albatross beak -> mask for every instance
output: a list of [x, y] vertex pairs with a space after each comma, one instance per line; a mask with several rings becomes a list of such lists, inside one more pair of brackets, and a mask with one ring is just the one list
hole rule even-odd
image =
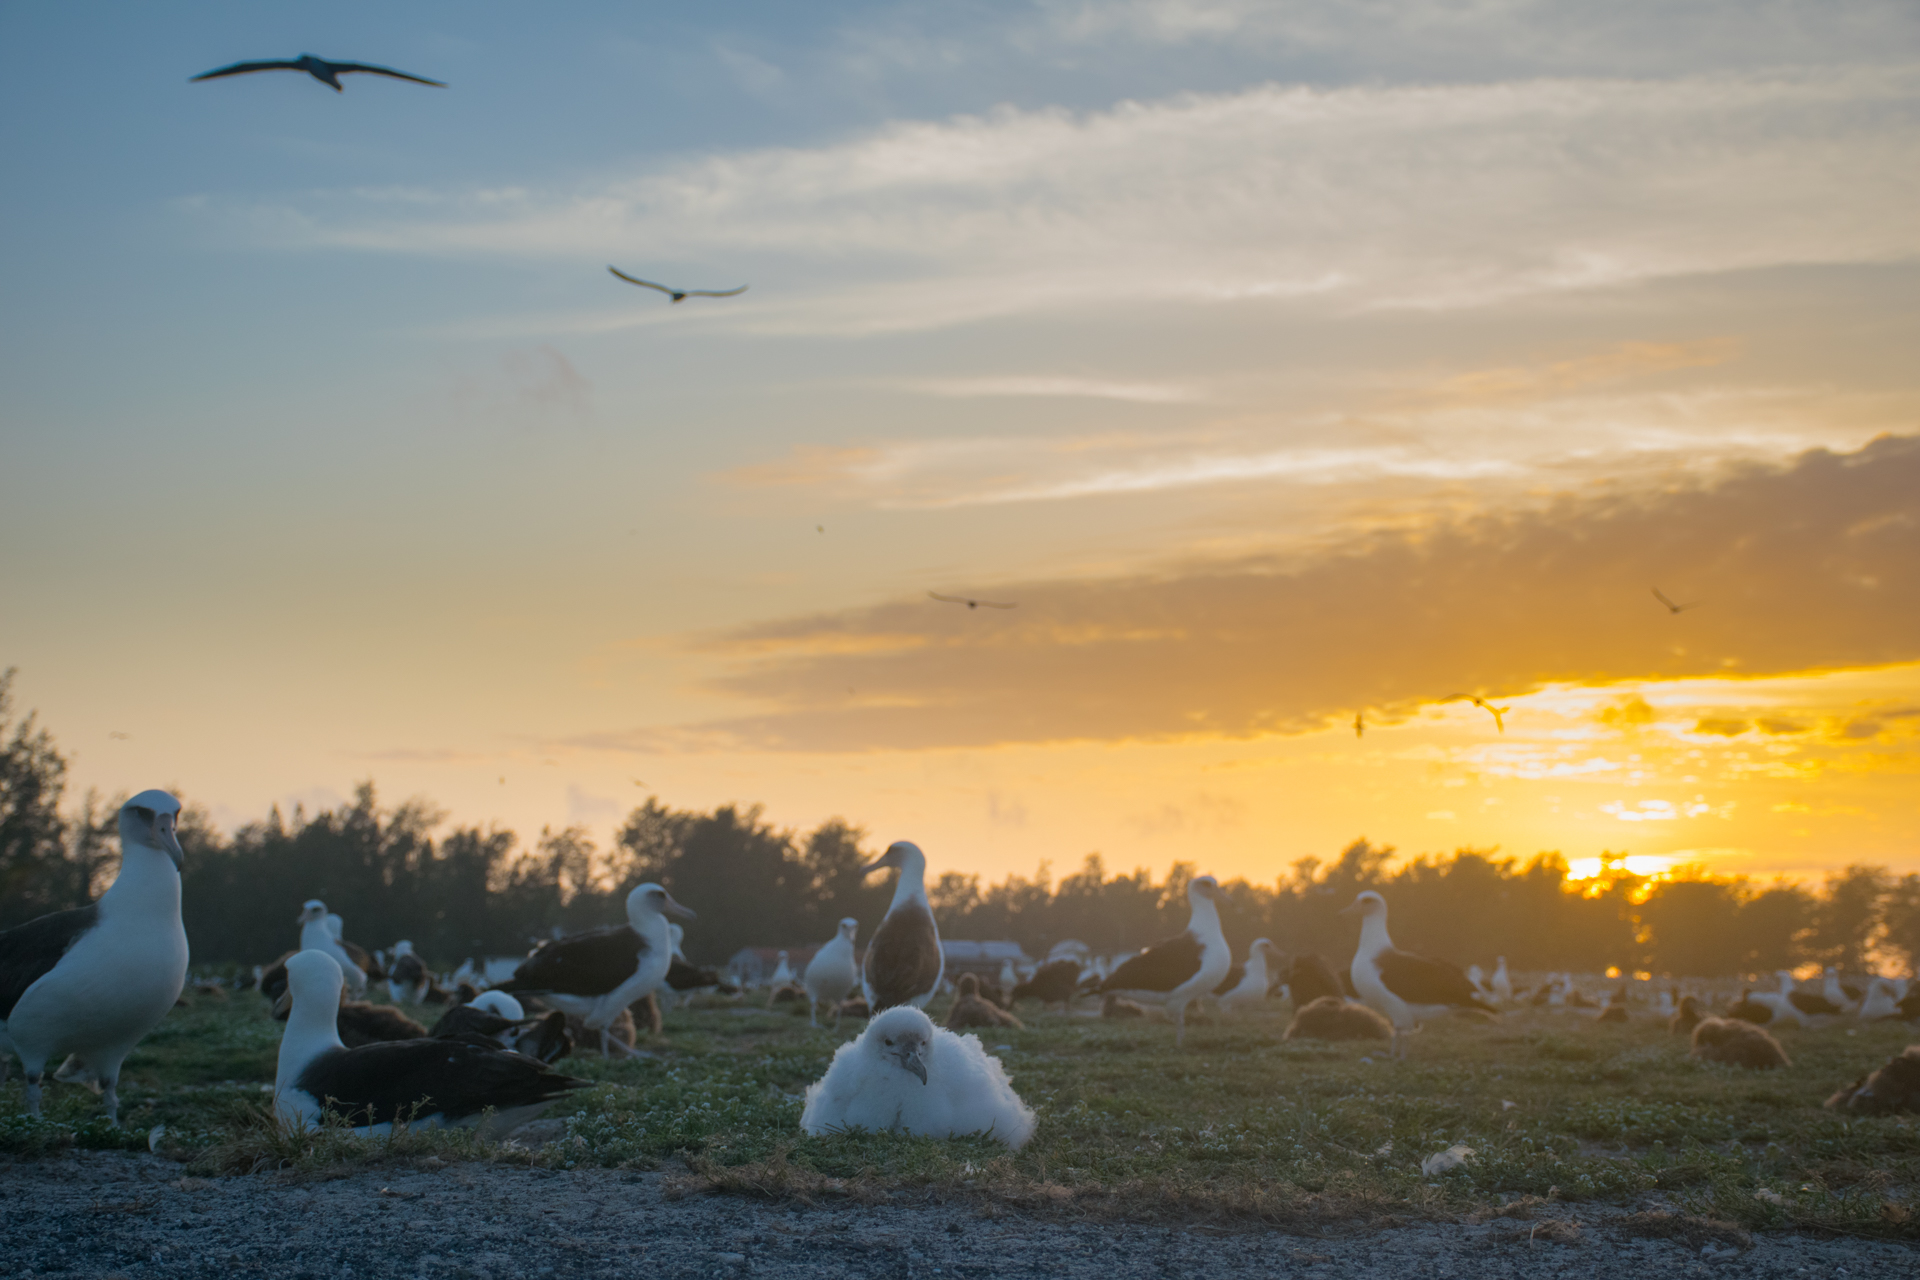
[[899, 1054], [899, 1059], [902, 1066], [920, 1079], [923, 1085], [927, 1084], [928, 1076], [919, 1045], [909, 1044], [902, 1047]]
[[697, 914], [691, 909], [679, 903], [668, 895], [665, 907], [667, 913], [676, 917], [689, 920], [697, 919]]
[[177, 870], [184, 870], [184, 852], [176, 833], [176, 816], [169, 813], [161, 813], [156, 819], [154, 826], [156, 839], [162, 852], [166, 853]]

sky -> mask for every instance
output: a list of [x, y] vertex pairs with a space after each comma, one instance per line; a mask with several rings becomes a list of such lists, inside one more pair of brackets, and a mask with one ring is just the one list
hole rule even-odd
[[[803, 831], [834, 815], [925, 848], [934, 873], [1170, 865], [1265, 881], [1362, 837], [1415, 856], [1467, 847], [1772, 878], [1867, 862], [1920, 872], [1920, 39], [1909, 0], [1442, 0], [518, 5], [450, 3], [0, 5], [0, 666], [71, 757], [74, 793], [173, 787], [226, 826], [339, 803], [368, 778], [388, 801], [425, 795], [457, 822], [611, 833], [635, 804], [764, 804], [767, 820]], [[206, 69], [304, 53], [395, 67], [448, 87], [349, 75], [342, 94], [292, 72], [188, 83]], [[607, 266], [677, 286], [748, 291], [676, 304], [609, 276]]]

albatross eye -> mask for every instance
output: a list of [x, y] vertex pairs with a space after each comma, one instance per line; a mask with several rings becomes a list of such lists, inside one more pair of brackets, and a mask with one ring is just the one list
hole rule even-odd
[[893, 1042], [892, 1038], [884, 1038], [882, 1043], [886, 1046], [892, 1046]]
[[156, 810], [147, 807], [135, 805], [130, 807], [135, 814], [143, 821], [149, 824], [153, 823], [157, 817]]

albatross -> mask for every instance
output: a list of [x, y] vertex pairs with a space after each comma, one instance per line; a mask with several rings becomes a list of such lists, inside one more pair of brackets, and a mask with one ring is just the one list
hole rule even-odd
[[689, 297], [711, 297], [716, 298], [733, 297], [745, 292], [749, 286], [745, 285], [726, 290], [681, 289], [634, 277], [609, 265], [608, 271], [620, 279], [634, 285], [655, 290], [669, 295], [671, 303], [677, 304]]
[[131, 798], [118, 812], [123, 861], [114, 882], [98, 901], [81, 908], [44, 915], [0, 934], [0, 1053], [18, 1054], [26, 1077], [25, 1103], [28, 1114], [39, 1115], [46, 1064], [69, 1054], [102, 1088], [106, 1117], [117, 1125], [117, 1079], [122, 1062], [135, 1045], [165, 1017], [184, 989], [190, 951], [181, 918], [181, 868], [184, 856], [176, 831], [181, 804], [169, 793], [149, 789]]
[[975, 1035], [959, 1035], [934, 1025], [922, 1010], [898, 1006], [876, 1015], [858, 1039], [840, 1046], [822, 1079], [808, 1086], [800, 1127], [813, 1136], [849, 1130], [900, 1130], [918, 1136], [945, 1137], [979, 1133], [1017, 1149], [1032, 1137], [1035, 1115], [1016, 1094], [1000, 1061], [987, 1053]]
[[1213, 876], [1198, 876], [1186, 887], [1191, 916], [1187, 930], [1133, 955], [1112, 971], [1097, 988], [1097, 994], [1115, 994], [1141, 1002], [1160, 1004], [1172, 1012], [1176, 1029], [1176, 1047], [1183, 1043], [1185, 1010], [1192, 1000], [1214, 992], [1231, 967], [1231, 955], [1220, 925], [1217, 905], [1228, 900]]
[[287, 70], [304, 72], [339, 92], [344, 90], [338, 78], [341, 74], [365, 73], [437, 87], [446, 87], [445, 83], [375, 65], [352, 62], [335, 62], [303, 53], [298, 59], [253, 61], [236, 63], [192, 77], [190, 83], [257, 72]]
[[1405, 1036], [1417, 1028], [1418, 1020], [1456, 1008], [1475, 1008], [1495, 1012], [1461, 970], [1448, 962], [1395, 949], [1387, 929], [1387, 905], [1379, 892], [1363, 891], [1342, 914], [1359, 914], [1362, 919], [1360, 941], [1349, 972], [1360, 1000], [1386, 1017], [1394, 1026], [1392, 1049], [1394, 1057], [1405, 1056]]
[[297, 1130], [317, 1127], [326, 1111], [341, 1115], [359, 1137], [390, 1133], [395, 1126], [479, 1128], [498, 1138], [540, 1113], [555, 1100], [590, 1083], [555, 1072], [534, 1058], [465, 1040], [419, 1039], [373, 1043], [350, 1049], [343, 1045], [334, 1025], [343, 985], [343, 971], [328, 953], [305, 950], [288, 961], [288, 989], [293, 1002], [279, 1051], [273, 1102], [278, 1115]]
[[[670, 967], [672, 950], [667, 914], [693, 920], [695, 913], [674, 900], [664, 887], [653, 883], [639, 885], [627, 895], [627, 925], [601, 928], [540, 943], [497, 990], [540, 996], [550, 1006], [582, 1019], [586, 1030], [599, 1032], [602, 1055], [612, 1057], [612, 1046], [619, 1043], [609, 1033], [609, 1027], [623, 1010], [659, 985]], [[622, 1054], [635, 1057], [636, 1051], [622, 1043]]]
[[341, 938], [328, 921], [339, 919], [330, 915], [324, 902], [314, 898], [305, 903], [296, 921], [301, 925], [300, 950], [319, 950], [331, 956], [342, 969], [347, 985], [357, 997], [364, 994], [369, 979], [380, 976], [370, 957], [362, 948]]
[[834, 938], [822, 946], [810, 960], [804, 971], [803, 981], [809, 1000], [810, 1025], [817, 1026], [817, 1009], [823, 1002], [835, 1009], [859, 980], [855, 959], [855, 939], [858, 929], [857, 918], [847, 917], [840, 921]]
[[882, 856], [861, 869], [863, 875], [892, 867], [899, 872], [890, 907], [868, 945], [861, 974], [863, 991], [873, 1015], [893, 1006], [908, 1005], [923, 1009], [937, 989], [944, 970], [944, 956], [925, 888], [926, 855], [912, 842], [900, 841], [891, 844]]

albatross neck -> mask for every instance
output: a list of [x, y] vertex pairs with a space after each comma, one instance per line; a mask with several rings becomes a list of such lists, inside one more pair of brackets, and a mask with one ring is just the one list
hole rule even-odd
[[910, 852], [903, 855], [898, 877], [889, 910], [889, 915], [907, 903], [916, 901], [923, 906], [929, 906], [924, 884], [925, 870], [925, 857], [917, 852]]
[[1363, 916], [1358, 952], [1368, 955], [1374, 955], [1393, 948], [1387, 927], [1386, 912], [1380, 911]]
[[178, 919], [181, 911], [181, 875], [165, 854], [136, 843], [123, 841], [122, 863], [115, 880], [101, 898], [101, 907], [107, 914], [122, 916], [138, 914], [165, 919]]
[[1211, 899], [1197, 895], [1189, 897], [1190, 911], [1189, 931], [1201, 935], [1223, 936], [1216, 905]]

